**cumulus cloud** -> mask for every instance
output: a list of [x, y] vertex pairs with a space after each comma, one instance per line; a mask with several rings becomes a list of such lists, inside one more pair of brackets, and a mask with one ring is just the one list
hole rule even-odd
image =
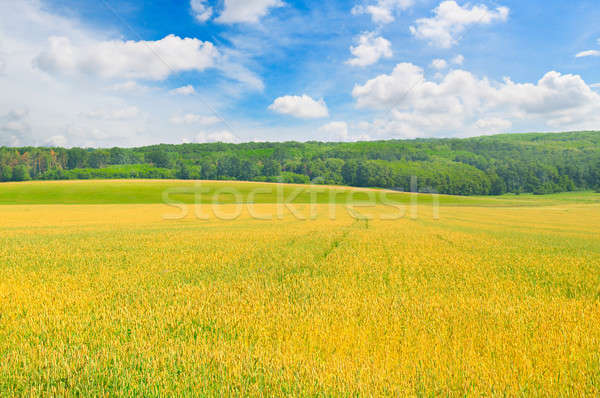
[[217, 124], [221, 121], [218, 117], [214, 116], [207, 116], [196, 114], [189, 113], [184, 115], [178, 116], [174, 116], [170, 119], [171, 123], [178, 125], [189, 125], [194, 124], [205, 125], [205, 126]]
[[507, 129], [516, 121], [531, 121], [553, 127], [589, 128], [600, 123], [600, 96], [577, 75], [563, 74], [553, 71], [547, 73], [536, 83], [516, 83], [508, 78], [501, 82], [494, 82], [484, 78], [478, 78], [468, 71], [456, 70], [449, 72], [439, 83], [427, 80], [422, 69], [410, 63], [403, 63], [397, 65], [391, 74], [378, 76], [362, 85], [356, 85], [352, 91], [358, 107], [383, 110], [390, 114], [390, 123], [381, 123], [379, 130], [386, 128], [386, 132], [404, 136], [416, 137], [434, 133], [458, 132], [470, 129]]
[[190, 5], [192, 12], [197, 21], [203, 23], [207, 21], [212, 17], [213, 11], [212, 7], [206, 5], [207, 1], [205, 0], [191, 0]]
[[430, 66], [435, 69], [438, 70], [442, 70], [447, 68], [448, 67], [448, 63], [446, 60], [442, 59], [434, 59], [431, 64]]
[[488, 25], [497, 21], [502, 22], [507, 20], [509, 13], [509, 8], [505, 7], [498, 7], [494, 10], [490, 10], [484, 5], [476, 5], [469, 8], [469, 6], [462, 7], [453, 0], [446, 0], [439, 5], [434, 11], [434, 16], [430, 18], [424, 18], [416, 20], [416, 25], [409, 28], [411, 32], [416, 38], [427, 40], [430, 44], [445, 48], [449, 48], [456, 44], [460, 38], [461, 34], [471, 25]]
[[[321, 139], [326, 141], [345, 142], [368, 141], [372, 140], [372, 137], [364, 132], [364, 131], [369, 129], [369, 123], [363, 122], [351, 125], [343, 121], [333, 121], [322, 126], [318, 129]], [[357, 135], [351, 133], [351, 131], [360, 131], [361, 133]]]
[[324, 118], [329, 116], [328, 109], [326, 104], [323, 99], [317, 101], [305, 94], [301, 96], [284, 96], [278, 98], [267, 108], [277, 113], [289, 115], [299, 118], [311, 119], [312, 118]]
[[590, 50], [586, 51], [583, 51], [576, 54], [576, 58], [588, 57], [593, 56], [595, 57], [600, 56], [600, 51], [598, 50]]
[[[105, 30], [97, 30], [84, 24], [82, 20], [53, 14], [39, 0], [24, 0], [16, 2], [0, 2], [0, 53], [7, 60], [6, 77], [1, 76], [0, 114], [0, 145], [45, 145], [52, 136], [65, 136], [70, 146], [130, 146], [147, 145], [159, 142], [172, 142], [175, 138], [169, 117], [181, 109], [205, 106], [204, 102], [192, 96], [175, 98], [166, 94], [166, 90], [158, 89], [163, 82], [147, 86], [133, 78], [119, 78], [109, 79], [76, 70], [60, 75], [50, 75], [32, 62], [48, 49], [48, 37], [68, 37], [72, 47], [78, 50], [87, 47], [95, 48], [98, 44], [112, 41]], [[29, 111], [26, 117], [18, 123], [14, 120], [7, 121], [4, 117], [14, 109], [25, 109]], [[116, 112], [133, 105], [139, 108], [139, 116], [133, 119], [126, 118], [126, 112]], [[207, 99], [218, 108], [220, 104], [214, 95]], [[135, 104], [129, 97], [135, 93]], [[71, 54], [74, 59], [82, 58]]]
[[173, 35], [169, 35], [159, 41], [124, 41], [118, 40], [104, 41], [83, 45], [74, 44], [68, 37], [49, 37], [47, 48], [35, 58], [34, 63], [37, 67], [49, 73], [58, 74], [80, 73], [109, 78], [165, 80], [170, 74], [185, 71], [201, 71], [214, 66], [219, 56], [219, 52], [212, 43], [193, 38], [183, 38]]
[[422, 69], [415, 65], [408, 63], [401, 63], [396, 66], [391, 75], [380, 75], [375, 78], [368, 81], [363, 85], [355, 85], [352, 94], [357, 100], [358, 107], [371, 108], [385, 108], [395, 104], [396, 101], [402, 100], [404, 96], [410, 94], [411, 88], [415, 88], [424, 78]]
[[284, 2], [280, 0], [224, 0], [224, 9], [217, 19], [214, 21], [225, 24], [242, 23], [257, 23], [263, 17], [267, 15], [270, 9], [285, 6]]
[[348, 123], [341, 121], [337, 121], [326, 124], [319, 128], [319, 133], [326, 139], [337, 141], [345, 141], [349, 139]]
[[212, 143], [216, 142], [231, 143], [239, 143], [240, 139], [230, 132], [230, 131], [225, 130], [216, 132], [209, 133], [201, 132], [195, 138], [196, 143]]
[[375, 32], [369, 32], [361, 35], [358, 39], [358, 44], [349, 48], [354, 57], [347, 61], [347, 63], [353, 66], [358, 66], [362, 67], [374, 64], [379, 61], [380, 58], [388, 58], [392, 57], [391, 43], [383, 37], [375, 37]]
[[194, 87], [190, 85], [186, 85], [169, 91], [170, 94], [177, 95], [190, 95], [195, 93], [195, 91]]
[[453, 58], [451, 62], [456, 65], [463, 65], [465, 59], [464, 56], [459, 54]]
[[354, 6], [351, 13], [355, 15], [364, 14], [369, 14], [373, 22], [377, 24], [389, 24], [395, 20], [394, 14], [399, 11], [407, 9], [414, 5], [414, 0], [378, 0], [370, 4], [365, 4]]

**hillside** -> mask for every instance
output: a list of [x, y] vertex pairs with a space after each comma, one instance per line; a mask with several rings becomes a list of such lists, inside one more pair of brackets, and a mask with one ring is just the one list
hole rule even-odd
[[91, 179], [173, 179], [238, 180], [264, 182], [313, 183], [362, 187], [376, 187], [410, 191], [412, 176], [417, 177], [419, 191], [456, 195], [498, 195], [506, 193], [528, 193], [545, 194], [581, 190], [597, 189], [600, 184], [600, 132], [544, 133], [510, 134], [461, 139], [426, 139], [381, 141], [346, 143], [300, 142], [227, 144], [223, 143], [163, 145], [134, 148], [91, 149], [73, 148], [0, 148], [0, 181]]

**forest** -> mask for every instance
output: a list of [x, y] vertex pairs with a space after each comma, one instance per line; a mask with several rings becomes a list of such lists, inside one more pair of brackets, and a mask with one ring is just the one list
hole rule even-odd
[[112, 148], [108, 149], [41, 147], [0, 147], [0, 181], [92, 179], [178, 179], [233, 180], [340, 185], [387, 188], [402, 191], [410, 191], [412, 177], [417, 176], [419, 191], [458, 195], [490, 195], [530, 193], [544, 194], [580, 190], [600, 189], [600, 132], [573, 132], [569, 133], [547, 133], [509, 134], [460, 139], [431, 139], [397, 140], [343, 143], [319, 142], [290, 142], [276, 143], [258, 142], [238, 144], [215, 143], [170, 145], [165, 144], [135, 148]]

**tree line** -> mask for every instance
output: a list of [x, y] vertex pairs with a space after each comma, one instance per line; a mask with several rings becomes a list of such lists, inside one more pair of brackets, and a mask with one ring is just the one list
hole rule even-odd
[[531, 193], [542, 194], [600, 188], [600, 132], [578, 132], [570, 133], [501, 135], [463, 139], [433, 139], [399, 140], [349, 143], [304, 142], [227, 144], [223, 143], [168, 145], [164, 144], [137, 148], [113, 148], [107, 149], [26, 147], [18, 148], [0, 147], [0, 181], [88, 179], [128, 179], [132, 178], [165, 179], [234, 180], [342, 185], [389, 188], [410, 191], [412, 176], [418, 177], [420, 190], [458, 195], [497, 195], [507, 193]]

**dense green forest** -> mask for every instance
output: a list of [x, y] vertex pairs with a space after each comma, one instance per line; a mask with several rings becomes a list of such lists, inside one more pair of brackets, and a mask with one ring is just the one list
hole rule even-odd
[[411, 176], [417, 176], [420, 191], [462, 195], [494, 195], [508, 193], [533, 193], [542, 194], [576, 190], [598, 189], [600, 185], [600, 132], [577, 132], [573, 133], [499, 135], [464, 139], [427, 139], [345, 143], [306, 142], [226, 144], [222, 143], [201, 144], [163, 145], [134, 148], [91, 149], [73, 148], [0, 148], [0, 181], [136, 178], [169, 179], [241, 180], [301, 183], [341, 184], [362, 187], [379, 187], [410, 191]]

